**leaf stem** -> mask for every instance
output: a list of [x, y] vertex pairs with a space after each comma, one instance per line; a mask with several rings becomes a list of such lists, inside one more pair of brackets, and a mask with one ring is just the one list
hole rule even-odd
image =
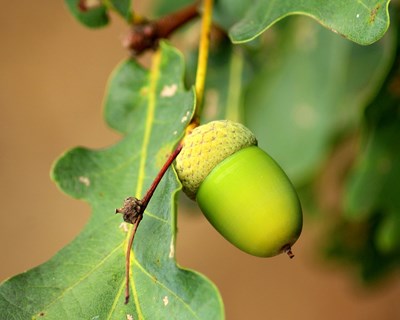
[[212, 19], [213, 0], [203, 0], [204, 6], [202, 17], [202, 22], [200, 38], [199, 47], [199, 51], [197, 69], [195, 84], [196, 98], [196, 108], [194, 116], [192, 123], [199, 124], [200, 122], [200, 118], [203, 108], [202, 104], [203, 104], [204, 91], [206, 75], [208, 58], [210, 42], [210, 34]]
[[182, 149], [182, 145], [180, 142], [175, 149], [169, 156], [144, 196], [141, 200], [133, 197], [129, 197], [125, 200], [122, 208], [116, 209], [115, 213], [119, 213], [123, 214], [123, 218], [125, 222], [133, 224], [133, 228], [129, 240], [126, 253], [126, 259], [125, 264], [126, 268], [125, 273], [126, 277], [125, 300], [126, 305], [129, 301], [129, 297], [130, 295], [129, 290], [130, 274], [131, 252], [135, 235], [139, 225], [143, 217], [144, 212], [152, 197], [156, 189], [170, 166], [178, 155]]
[[126, 265], [125, 274], [126, 283], [125, 288], [125, 303], [126, 305], [129, 301], [130, 293], [129, 287], [130, 279], [130, 268], [131, 254], [134, 238], [138, 227], [143, 217], [143, 214], [138, 217], [138, 218], [135, 223], [131, 232], [131, 233], [126, 251], [126, 256], [125, 267]]

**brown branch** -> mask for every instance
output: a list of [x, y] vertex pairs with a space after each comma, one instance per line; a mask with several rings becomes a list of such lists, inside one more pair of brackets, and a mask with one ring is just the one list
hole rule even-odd
[[138, 217], [138, 218], [135, 223], [132, 231], [126, 251], [125, 270], [125, 279], [126, 283], [125, 288], [125, 303], [126, 305], [129, 301], [130, 293], [129, 287], [130, 279], [130, 268], [131, 252], [135, 235], [138, 227], [143, 217], [143, 214]]
[[157, 20], [149, 21], [145, 21], [134, 24], [130, 32], [123, 40], [123, 46], [131, 51], [133, 55], [139, 55], [147, 50], [156, 48], [160, 39], [167, 38], [176, 30], [199, 15], [197, 1], [196, 3], [181, 9]]

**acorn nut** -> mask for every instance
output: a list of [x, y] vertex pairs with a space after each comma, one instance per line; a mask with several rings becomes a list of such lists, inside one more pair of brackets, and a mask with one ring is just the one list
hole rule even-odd
[[263, 257], [270, 257], [286, 251], [292, 258], [291, 247], [298, 238], [302, 229], [302, 212], [300, 202], [296, 192], [288, 177], [276, 162], [265, 152], [257, 146], [257, 141], [253, 133], [242, 124], [226, 120], [220, 120], [208, 123], [195, 128], [191, 133], [184, 138], [182, 150], [176, 159], [175, 167], [179, 178], [183, 186], [183, 190], [191, 199], [196, 200], [201, 210], [213, 226], [230, 242], [240, 249], [252, 255]]

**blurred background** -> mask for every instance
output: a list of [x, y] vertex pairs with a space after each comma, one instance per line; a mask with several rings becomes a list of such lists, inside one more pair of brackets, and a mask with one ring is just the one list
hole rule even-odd
[[[105, 125], [102, 116], [102, 101], [106, 83], [111, 71], [128, 54], [119, 44], [128, 27], [117, 18], [109, 27], [101, 30], [88, 30], [75, 21], [60, 0], [41, 2], [40, 7], [35, 1], [3, 2], [0, 17], [0, 31], [2, 42], [0, 53], [0, 189], [2, 208], [0, 218], [0, 281], [43, 263], [74, 238], [80, 231], [90, 215], [90, 208], [84, 203], [62, 194], [50, 180], [49, 172], [53, 162], [66, 150], [78, 145], [94, 148], [107, 147], [121, 138]], [[183, 200], [179, 210], [177, 248], [177, 258], [180, 265], [199, 271], [211, 279], [220, 289], [225, 305], [227, 319], [351, 319], [355, 320], [374, 319], [387, 320], [400, 319], [400, 273], [395, 272], [368, 286], [362, 282], [354, 266], [327, 260], [321, 252], [322, 241], [329, 232], [332, 217], [305, 212], [304, 230], [294, 249], [296, 256], [292, 261], [283, 255], [272, 259], [260, 259], [244, 254], [225, 241], [209, 224], [193, 204]], [[318, 176], [319, 188], [327, 212], [335, 211], [336, 188], [329, 187], [343, 162], [325, 160], [323, 166], [331, 169]], [[359, 141], [352, 135], [353, 139], [345, 139], [338, 152], [332, 152], [330, 159], [354, 158], [351, 153]], [[290, 173], [302, 180], [297, 174], [300, 170]], [[247, 117], [249, 123], [255, 120]]]

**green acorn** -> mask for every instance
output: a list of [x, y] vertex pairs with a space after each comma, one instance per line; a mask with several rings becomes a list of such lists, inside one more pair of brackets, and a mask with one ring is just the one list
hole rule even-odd
[[296, 192], [288, 177], [275, 161], [266, 153], [257, 146], [257, 141], [253, 133], [243, 125], [232, 121], [222, 120], [211, 122], [195, 128], [184, 140], [182, 149], [176, 160], [175, 168], [182, 183], [184, 192], [192, 199], [196, 200], [201, 210], [213, 226], [229, 241], [240, 249], [252, 255], [263, 257], [270, 257], [286, 251], [292, 257], [291, 247], [299, 237], [302, 227], [302, 215], [301, 206]]

